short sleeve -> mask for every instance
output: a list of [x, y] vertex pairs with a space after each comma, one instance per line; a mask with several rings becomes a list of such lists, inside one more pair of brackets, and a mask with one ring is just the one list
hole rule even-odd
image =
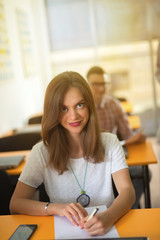
[[125, 156], [123, 149], [117, 137], [118, 136], [114, 136], [111, 147], [111, 157], [112, 161], [111, 168], [111, 173], [113, 173], [124, 168], [128, 168], [128, 167]]
[[29, 156], [26, 161], [24, 168], [18, 180], [26, 184], [35, 188], [37, 188], [43, 181], [44, 169], [46, 168], [47, 156], [48, 158], [47, 150], [45, 154], [44, 147], [44, 145], [42, 148], [42, 143], [39, 143], [35, 145], [31, 151], [30, 155]]
[[102, 133], [102, 139], [105, 150], [106, 157], [106, 161], [109, 161], [110, 165], [110, 168], [111, 174], [124, 168], [128, 168], [128, 167], [125, 156], [123, 149], [120, 143], [120, 142], [115, 134], [109, 133]]

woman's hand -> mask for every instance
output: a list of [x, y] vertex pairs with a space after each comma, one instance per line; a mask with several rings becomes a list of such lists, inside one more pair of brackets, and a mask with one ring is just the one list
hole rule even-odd
[[66, 216], [73, 225], [83, 227], [83, 226], [80, 220], [84, 218], [88, 215], [87, 211], [78, 203], [72, 203], [68, 204], [56, 204], [57, 211], [56, 211], [59, 216]]
[[81, 221], [82, 225], [84, 225], [84, 229], [89, 233], [89, 235], [93, 236], [98, 235], [103, 235], [108, 232], [111, 227], [112, 227], [112, 223], [110, 222], [112, 222], [107, 213], [108, 212], [103, 212], [105, 213], [98, 213], [94, 216], [88, 221], [87, 220], [89, 216], [86, 217], [82, 220]]

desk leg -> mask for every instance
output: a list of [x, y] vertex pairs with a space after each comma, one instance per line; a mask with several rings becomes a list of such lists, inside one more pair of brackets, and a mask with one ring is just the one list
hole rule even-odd
[[145, 194], [145, 207], [147, 208], [151, 208], [150, 193], [149, 178], [149, 172], [148, 165], [143, 165], [145, 166], [141, 166], [143, 167], [144, 179], [145, 186], [144, 190]]

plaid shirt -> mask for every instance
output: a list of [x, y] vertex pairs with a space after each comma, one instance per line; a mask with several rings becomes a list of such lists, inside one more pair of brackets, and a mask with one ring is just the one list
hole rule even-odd
[[100, 105], [96, 105], [98, 117], [99, 119], [101, 129], [111, 132], [117, 135], [120, 140], [125, 140], [133, 136], [133, 132], [129, 124], [127, 115], [123, 109], [119, 101], [113, 98], [114, 97], [106, 96], [102, 101]]

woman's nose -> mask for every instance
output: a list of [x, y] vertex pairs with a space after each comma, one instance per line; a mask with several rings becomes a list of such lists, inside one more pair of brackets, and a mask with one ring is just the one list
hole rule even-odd
[[76, 109], [70, 109], [70, 118], [74, 120], [74, 118], [75, 120], [77, 116], [77, 112]]

